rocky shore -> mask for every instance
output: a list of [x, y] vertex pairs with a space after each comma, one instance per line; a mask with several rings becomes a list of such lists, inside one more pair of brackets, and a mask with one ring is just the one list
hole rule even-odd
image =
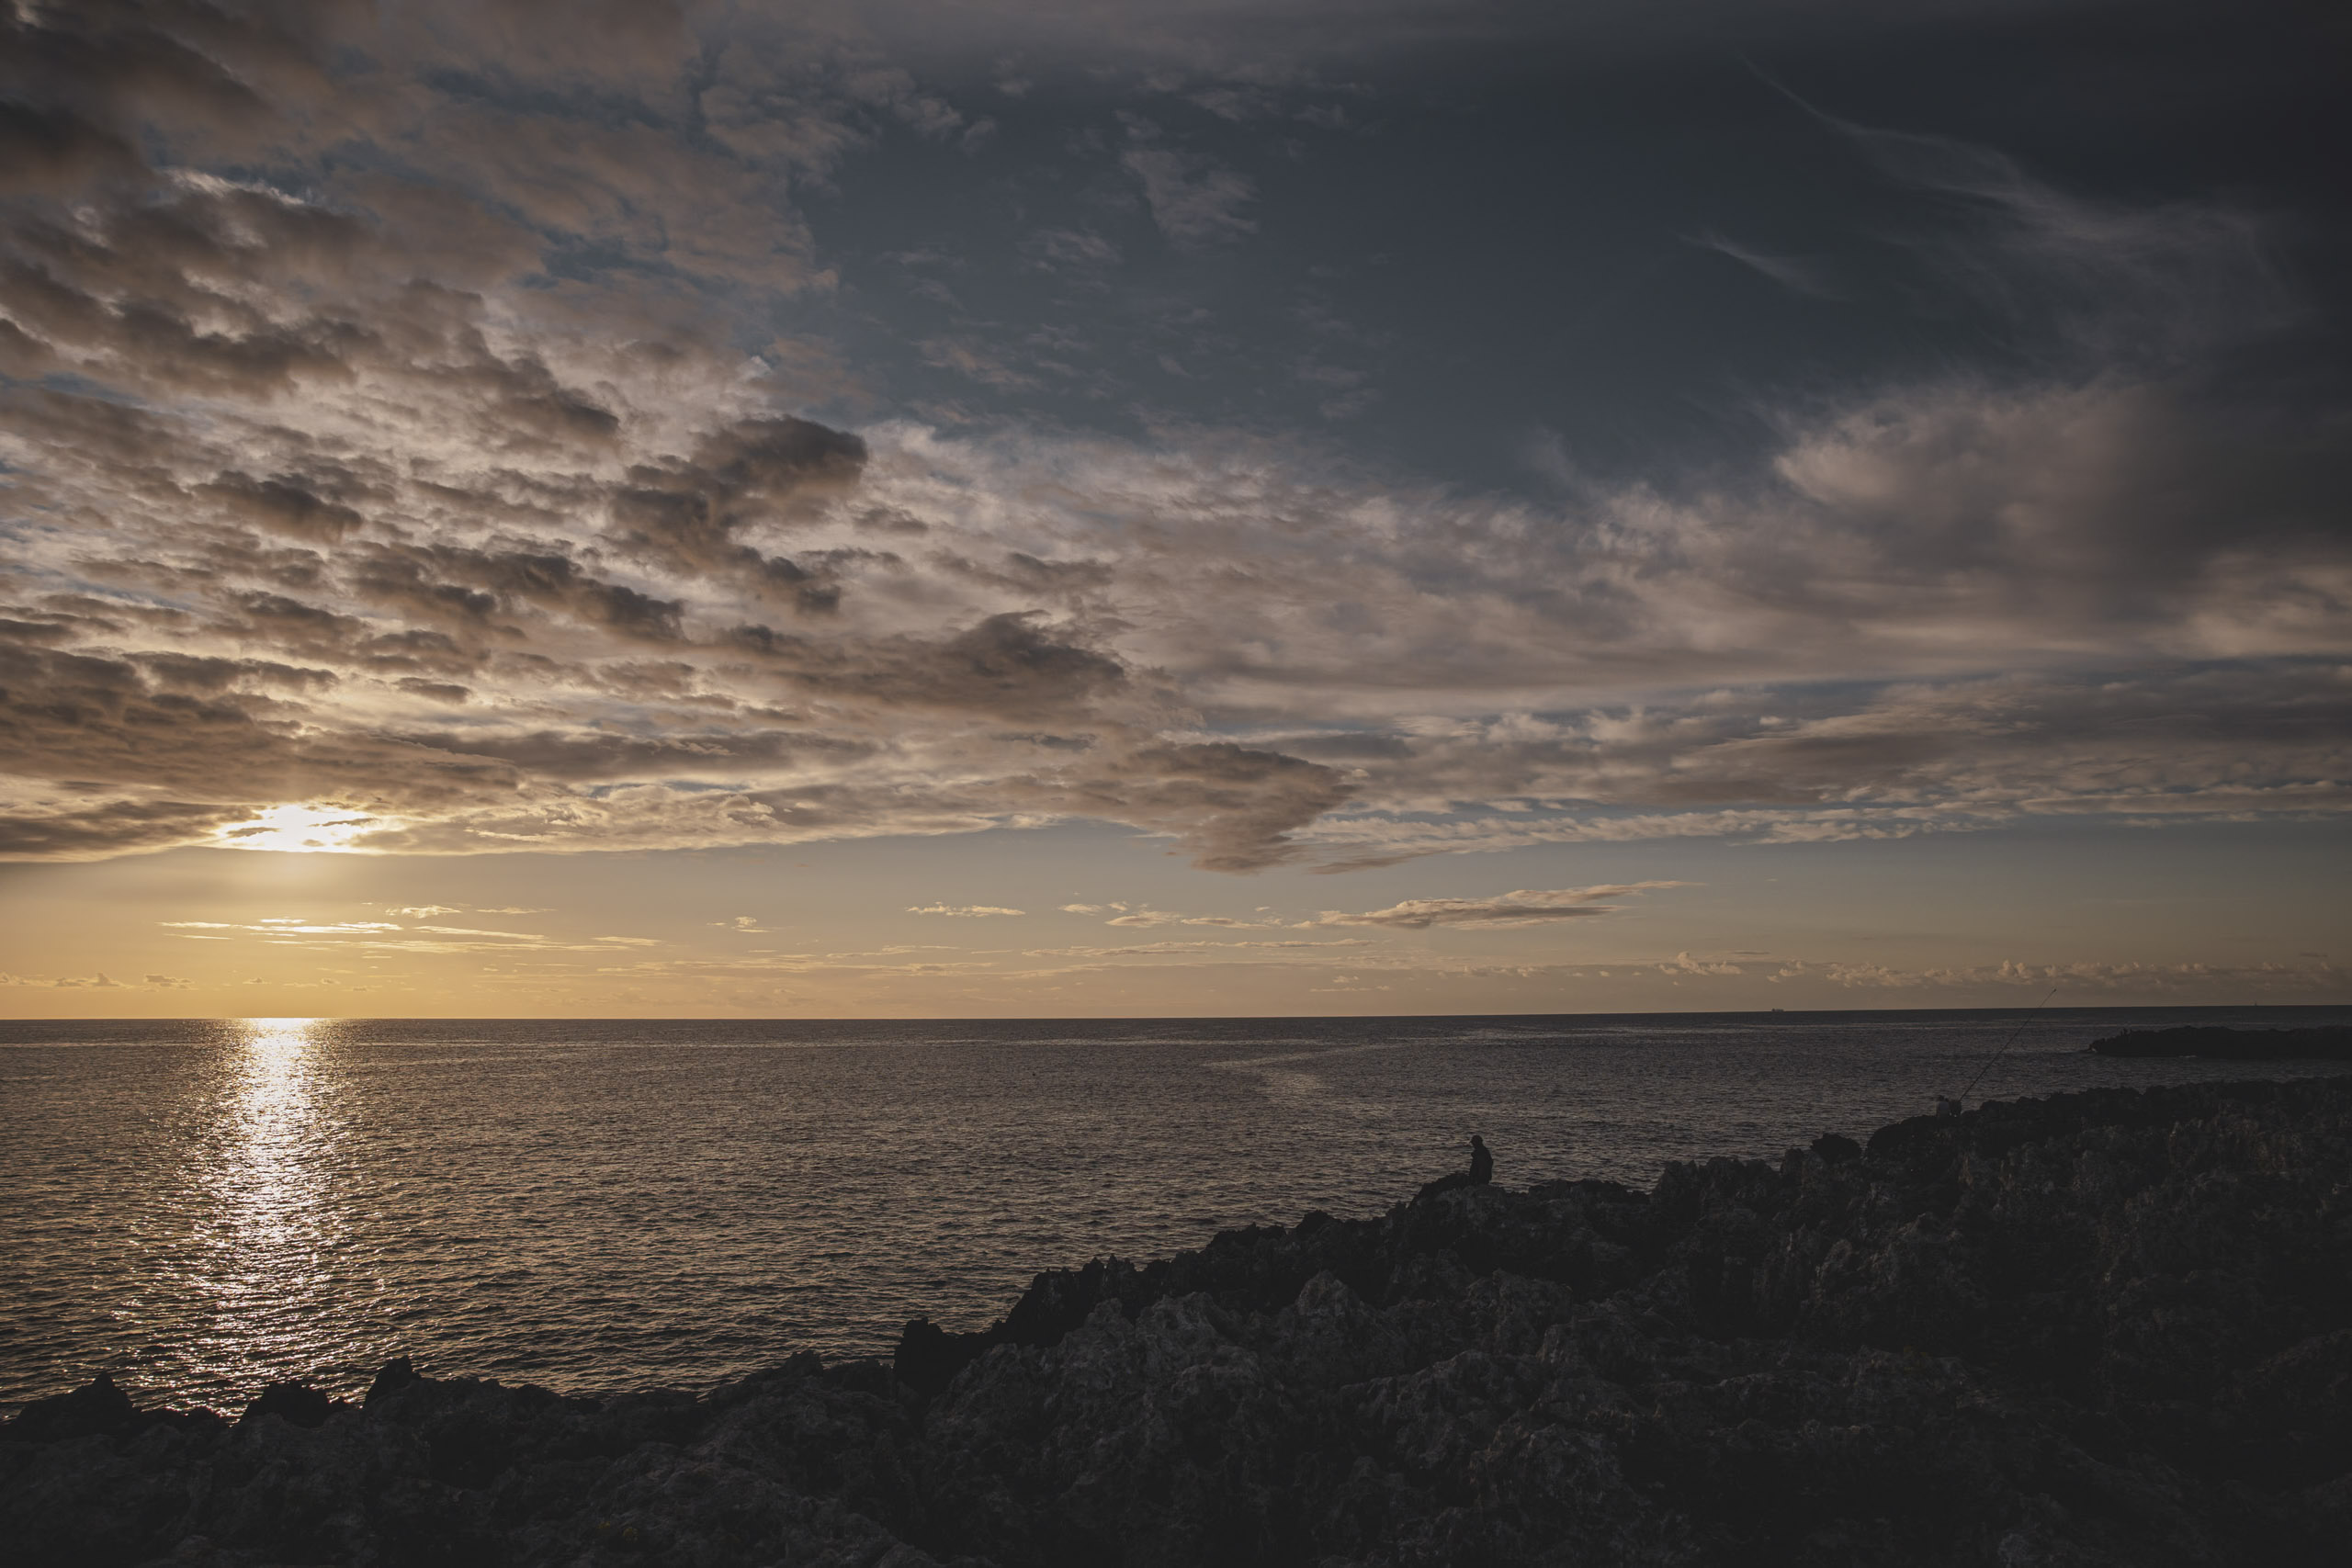
[[984, 1336], [911, 1326], [894, 1363], [794, 1360], [712, 1392], [584, 1399], [388, 1365], [359, 1404], [273, 1386], [238, 1417], [141, 1409], [103, 1378], [0, 1427], [0, 1539], [18, 1564], [2289, 1564], [2338, 1562], [2352, 1531], [2352, 1077], [2082, 1093], [1893, 1124], [1861, 1144], [1828, 1135], [1779, 1161], [1671, 1166], [1651, 1193], [1600, 1182], [1463, 1189], [1375, 1217], [1224, 1233], [1201, 1250], [1139, 1267], [1108, 1261], [1046, 1274]]

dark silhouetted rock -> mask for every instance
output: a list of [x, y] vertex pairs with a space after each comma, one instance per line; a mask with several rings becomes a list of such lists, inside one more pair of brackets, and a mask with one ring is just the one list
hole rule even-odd
[[88, 1383], [65, 1393], [29, 1403], [1, 1431], [18, 1441], [51, 1442], [134, 1429], [148, 1424], [129, 1396], [102, 1371]]
[[2283, 1030], [2253, 1030], [2211, 1026], [2185, 1026], [2155, 1031], [2128, 1031], [2093, 1042], [2088, 1050], [2098, 1054], [2125, 1057], [2197, 1057], [2241, 1061], [2306, 1059], [2352, 1060], [2352, 1027], [2322, 1027]]
[[995, 1342], [985, 1336], [951, 1333], [922, 1318], [907, 1323], [895, 1349], [891, 1363], [898, 1381], [927, 1396], [942, 1392], [956, 1374]]
[[1463, 1564], [2303, 1565], [2338, 1562], [2352, 1516], [2352, 1077], [2074, 1094], [1895, 1123], [1860, 1144], [1830, 1134], [1773, 1164], [1724, 1160], [1670, 1166], [1649, 1194], [1598, 1180], [1451, 1190], [1375, 1217], [1227, 1231], [1199, 1250], [1136, 1266], [1112, 1258], [1039, 1274], [1001, 1323], [969, 1335], [910, 1324], [893, 1367], [802, 1357], [700, 1396], [643, 1393], [600, 1402], [387, 1365], [361, 1408], [322, 1409], [315, 1390], [266, 1390], [242, 1423], [138, 1410], [105, 1381], [29, 1407], [0, 1430], [0, 1537], [25, 1565], [303, 1562], [567, 1564], [1249, 1564], [1370, 1568]]
[[1825, 1133], [1815, 1140], [1811, 1147], [1812, 1152], [1828, 1164], [1837, 1165], [1860, 1157], [1863, 1152], [1861, 1145], [1853, 1140], [1839, 1134]]
[[369, 1406], [420, 1380], [410, 1358], [399, 1357], [388, 1362], [378, 1372], [365, 1396], [364, 1403]]
[[265, 1416], [277, 1416], [298, 1427], [309, 1428], [323, 1425], [335, 1406], [328, 1395], [300, 1383], [278, 1382], [266, 1385], [261, 1394], [248, 1404], [242, 1418], [247, 1422]]

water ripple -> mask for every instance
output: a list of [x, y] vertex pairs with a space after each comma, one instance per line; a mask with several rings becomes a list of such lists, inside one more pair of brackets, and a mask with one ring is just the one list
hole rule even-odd
[[[833, 1356], [882, 1352], [911, 1315], [976, 1327], [1001, 1313], [1036, 1269], [1108, 1253], [1144, 1258], [1198, 1244], [1223, 1224], [1293, 1222], [1304, 1210], [1374, 1213], [1459, 1161], [1467, 1133], [1483, 1132], [1507, 1183], [1591, 1175], [1648, 1185], [1668, 1158], [1770, 1155], [1827, 1129], [1857, 1134], [1922, 1109], [1971, 1077], [2016, 1022], [2015, 1014], [1852, 1013], [1630, 1018], [899, 1024], [421, 1022], [260, 1020], [159, 1024], [0, 1023], [0, 1084], [10, 1178], [0, 1196], [0, 1405], [59, 1391], [105, 1368], [142, 1397], [236, 1408], [267, 1378], [303, 1377], [348, 1393], [396, 1353], [437, 1368], [588, 1391], [709, 1383], [811, 1348]], [[2189, 1014], [2055, 1012], [2036, 1019], [1983, 1087], [2003, 1098], [2109, 1083], [2249, 1075], [2222, 1064], [2107, 1061], [2079, 1051], [2095, 1034]], [[2264, 1010], [2241, 1021], [2277, 1024], [2345, 1021], [2344, 1010]]]

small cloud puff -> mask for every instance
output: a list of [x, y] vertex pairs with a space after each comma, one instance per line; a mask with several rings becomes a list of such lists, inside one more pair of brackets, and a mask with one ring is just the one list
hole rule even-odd
[[[423, 920], [468, 911], [468, 906], [424, 905], [390, 908], [387, 912], [392, 915]], [[473, 907], [472, 913], [505, 916], [529, 915], [551, 912], [547, 907]]]
[[944, 916], [956, 918], [978, 918], [1023, 915], [1025, 911], [1016, 908], [989, 906], [952, 906], [944, 904], [907, 907], [906, 913]]

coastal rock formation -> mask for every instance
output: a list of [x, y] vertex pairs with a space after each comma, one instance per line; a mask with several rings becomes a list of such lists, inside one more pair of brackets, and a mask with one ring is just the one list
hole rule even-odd
[[28, 1408], [0, 1431], [0, 1533], [25, 1564], [492, 1563], [1126, 1564], [2193, 1564], [2337, 1562], [2352, 1517], [2352, 1078], [2080, 1093], [1894, 1124], [1861, 1144], [1828, 1135], [1775, 1163], [1674, 1165], [1649, 1194], [1600, 1181], [1462, 1189], [1372, 1218], [1226, 1232], [1201, 1250], [1137, 1267], [1109, 1260], [1041, 1275], [1000, 1325], [975, 1336], [911, 1325], [896, 1361], [823, 1366], [810, 1355], [709, 1393], [583, 1399], [388, 1366], [358, 1405], [281, 1384], [235, 1419], [140, 1410], [106, 1379]]
[[2088, 1048], [2092, 1053], [2124, 1057], [2197, 1057], [2237, 1061], [2309, 1059], [2352, 1060], [2352, 1027], [2254, 1030], [2214, 1026], [2183, 1026], [2161, 1030], [2130, 1030], [2093, 1042]]

